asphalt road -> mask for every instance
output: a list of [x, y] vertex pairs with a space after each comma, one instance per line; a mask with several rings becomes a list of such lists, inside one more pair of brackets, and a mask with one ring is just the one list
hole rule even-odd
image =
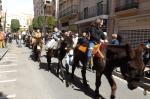
[[[9, 45], [9, 50], [5, 56], [0, 62], [0, 99], [91, 99], [93, 98], [93, 94], [95, 87], [95, 73], [93, 73], [89, 71], [87, 71], [87, 77], [88, 83], [90, 86], [90, 88], [84, 88], [81, 82], [82, 80], [80, 68], [77, 69], [75, 73], [76, 77], [74, 82], [70, 79], [70, 75], [67, 75], [66, 78], [69, 85], [70, 86], [66, 86], [66, 81], [62, 82], [61, 77], [59, 79], [56, 75], [55, 69], [57, 65], [56, 66], [57, 59], [53, 59], [52, 61], [53, 61], [52, 71], [47, 71], [47, 65], [45, 57], [45, 53], [43, 50], [42, 57], [41, 56], [42, 63], [40, 64], [38, 63], [33, 61], [30, 57], [31, 53], [31, 50], [25, 47], [19, 48], [17, 46], [14, 41], [13, 45]], [[125, 81], [117, 77], [115, 77], [115, 82], [116, 80], [117, 86], [116, 99], [150, 99], [150, 92], [146, 95], [147, 96], [143, 95], [143, 89], [141, 88], [137, 88], [136, 90], [130, 91], [127, 87], [127, 85]], [[102, 84], [100, 88], [100, 93], [105, 99], [109, 99], [111, 89], [105, 77], [103, 75], [102, 80]]]

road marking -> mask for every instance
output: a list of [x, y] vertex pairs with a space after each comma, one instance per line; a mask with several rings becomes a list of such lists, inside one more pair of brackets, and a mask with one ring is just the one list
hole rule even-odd
[[15, 79], [11, 79], [13, 80], [1, 80], [0, 83], [4, 83], [13, 82], [18, 81]]
[[[113, 77], [127, 84], [127, 82], [125, 80], [113, 75]], [[144, 91], [144, 89], [140, 87], [137, 88], [141, 90]], [[148, 91], [147, 92], [149, 95], [150, 93], [149, 91]]]
[[9, 71], [0, 71], [0, 74], [4, 73], [8, 73], [17, 72], [17, 70], [11, 70]]
[[18, 65], [16, 64], [10, 64], [6, 65], [0, 65], [0, 67], [13, 67]]
[[8, 95], [0, 97], [0, 99], [7, 99], [5, 98], [11, 99], [16, 97], [16, 94], [10, 94], [12, 95]]
[[18, 59], [15, 57], [4, 57], [4, 59]]

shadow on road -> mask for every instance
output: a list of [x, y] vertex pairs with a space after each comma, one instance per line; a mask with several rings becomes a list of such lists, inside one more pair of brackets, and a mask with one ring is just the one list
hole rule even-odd
[[1, 91], [0, 93], [0, 99], [8, 99], [6, 95], [4, 95]]
[[44, 69], [45, 71], [49, 71], [48, 68], [47, 63], [40, 63], [39, 65], [39, 69]]
[[[99, 99], [100, 96], [100, 99], [105, 99], [101, 94], [99, 97], [95, 97], [94, 92], [94, 90], [89, 87], [85, 87], [82, 82], [82, 78], [78, 77], [79, 76], [74, 75], [74, 79], [71, 78], [71, 75], [66, 73], [66, 71], [64, 71], [65, 77], [63, 81], [62, 77], [63, 79], [62, 74], [60, 71], [60, 76], [58, 76], [57, 71], [57, 65], [59, 64], [55, 63], [52, 63], [51, 66], [50, 72], [63, 82], [64, 82], [65, 79], [66, 88], [67, 87], [71, 87], [76, 91], [80, 91], [84, 93], [86, 95], [92, 98], [93, 99]], [[39, 65], [39, 69], [44, 69], [45, 71], [49, 71], [48, 68], [48, 67], [47, 63], [40, 63]]]
[[68, 75], [66, 72], [65, 74], [65, 79], [66, 87], [67, 87], [71, 86], [75, 91], [79, 91], [84, 93], [86, 95], [92, 98], [93, 99], [100, 99], [98, 98], [102, 99], [106, 99], [101, 95], [98, 96], [100, 97], [96, 97], [94, 93], [94, 90], [89, 87], [91, 86], [84, 86], [82, 82], [82, 78], [78, 77], [79, 76], [74, 75], [74, 79], [71, 78], [71, 75]]

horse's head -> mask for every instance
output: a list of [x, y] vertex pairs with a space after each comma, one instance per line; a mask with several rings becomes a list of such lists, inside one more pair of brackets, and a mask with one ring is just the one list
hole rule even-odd
[[72, 49], [73, 45], [73, 41], [71, 37], [65, 37], [63, 41], [62, 40], [62, 45], [60, 46], [63, 46], [63, 49], [64, 47], [67, 52], [71, 49]]
[[130, 53], [132, 53], [132, 57], [131, 58], [128, 62], [126, 69], [126, 73], [122, 73], [124, 74], [124, 78], [127, 80], [128, 84], [128, 88], [131, 90], [136, 89], [138, 86], [140, 81], [143, 76], [143, 74], [145, 66], [143, 60], [143, 55], [144, 47], [141, 43], [141, 45], [139, 45], [136, 49], [131, 51]]

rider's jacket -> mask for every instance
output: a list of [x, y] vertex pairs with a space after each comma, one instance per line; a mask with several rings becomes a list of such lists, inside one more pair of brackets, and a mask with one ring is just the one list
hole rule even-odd
[[60, 31], [56, 32], [54, 32], [52, 36], [53, 39], [57, 41], [59, 41], [62, 35], [62, 32]]
[[91, 26], [89, 33], [90, 37], [90, 41], [95, 41], [96, 43], [100, 42], [101, 39], [104, 40], [106, 39], [106, 37], [102, 30], [103, 29], [98, 28], [94, 26]]

